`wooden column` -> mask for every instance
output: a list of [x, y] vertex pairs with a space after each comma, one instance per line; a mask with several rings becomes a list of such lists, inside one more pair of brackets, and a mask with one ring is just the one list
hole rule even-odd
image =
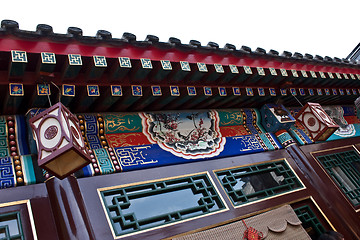
[[62, 180], [54, 177], [46, 181], [46, 186], [54, 217], [59, 236], [60, 239], [75, 240], [84, 240], [95, 239], [85, 208], [85, 206], [80, 191], [77, 180], [74, 176], [70, 176]]

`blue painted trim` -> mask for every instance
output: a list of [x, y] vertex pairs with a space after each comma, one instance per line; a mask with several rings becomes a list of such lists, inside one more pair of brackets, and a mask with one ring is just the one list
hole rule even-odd
[[15, 117], [15, 121], [17, 132], [17, 136], [19, 155], [26, 155], [30, 154], [29, 149], [27, 142], [27, 133], [26, 124], [24, 116], [16, 115]]

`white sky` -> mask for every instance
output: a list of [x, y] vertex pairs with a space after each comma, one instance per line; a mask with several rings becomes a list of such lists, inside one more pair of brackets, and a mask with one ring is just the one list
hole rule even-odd
[[0, 7], [0, 20], [9, 19], [17, 21], [22, 29], [35, 31], [37, 24], [43, 23], [51, 25], [56, 33], [66, 33], [68, 27], [73, 26], [81, 28], [84, 35], [95, 36], [98, 29], [102, 29], [110, 31], [113, 37], [120, 38], [124, 32], [130, 32], [136, 35], [138, 40], [144, 40], [147, 34], [157, 35], [164, 42], [168, 41], [169, 37], [175, 37], [188, 44], [191, 39], [199, 40], [204, 46], [210, 41], [216, 42], [222, 47], [227, 43], [233, 43], [238, 50], [242, 45], [250, 46], [254, 50], [258, 47], [263, 47], [266, 51], [273, 49], [281, 53], [285, 50], [292, 52], [309, 53], [315, 55], [345, 58], [355, 47], [360, 41], [359, 19], [360, 15], [360, 0], [304, 0], [300, 1], [288, 0], [221, 1], [185, 0], [174, 1], [168, 0], [151, 0], [145, 1], [117, 0], [101, 1], [60, 0], [56, 1], [46, 0], [2, 0]]

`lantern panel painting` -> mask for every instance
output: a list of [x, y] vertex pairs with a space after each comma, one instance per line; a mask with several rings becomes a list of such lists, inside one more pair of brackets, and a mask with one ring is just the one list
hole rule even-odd
[[60, 124], [57, 119], [50, 117], [47, 118], [47, 119], [43, 121], [40, 127], [40, 140], [43, 147], [50, 150], [51, 149], [55, 148], [59, 143], [61, 139], [61, 133], [59, 132], [61, 128]]
[[30, 125], [33, 130], [34, 138], [37, 144], [38, 152], [38, 165], [59, 178], [62, 179], [81, 168], [85, 166], [90, 162], [90, 158], [83, 140], [77, 118], [66, 108], [60, 103], [58, 103], [30, 119]]
[[314, 141], [324, 141], [332, 135], [339, 127], [328, 115], [321, 106], [320, 104], [314, 103], [307, 103], [299, 112], [295, 118], [307, 129]]

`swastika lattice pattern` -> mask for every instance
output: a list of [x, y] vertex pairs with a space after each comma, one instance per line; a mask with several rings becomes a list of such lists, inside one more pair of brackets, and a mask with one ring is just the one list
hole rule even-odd
[[126, 57], [120, 57], [118, 58], [119, 60], [120, 67], [129, 68], [133, 67], [131, 65], [131, 63], [130, 58]]
[[150, 59], [141, 59], [142, 68], [148, 69], [152, 69], [152, 67], [153, 69], [152, 64]]
[[156, 160], [150, 159], [146, 159], [146, 158], [143, 154], [142, 150], [144, 150], [150, 148], [150, 146], [143, 146], [139, 147], [135, 147], [117, 148], [115, 151], [116, 155], [118, 158], [121, 165], [126, 166], [141, 165], [155, 163], [158, 161]]
[[11, 52], [12, 58], [12, 62], [26, 63], [27, 61], [27, 55], [25, 51], [13, 50]]
[[53, 64], [57, 63], [56, 62], [55, 54], [54, 53], [42, 52], [41, 51], [41, 55], [42, 63]]
[[198, 68], [200, 72], [207, 72], [208, 71], [205, 63], [197, 63]]
[[11, 157], [3, 157], [5, 158], [0, 158], [0, 189], [11, 187], [12, 187], [15, 185], [13, 168], [12, 165], [12, 161]]
[[180, 61], [181, 67], [182, 70], [185, 71], [191, 71], [190, 66], [190, 64], [188, 62], [184, 61]]
[[69, 64], [72, 65], [82, 65], [82, 62], [81, 55], [75, 54], [68, 54]]
[[93, 56], [95, 66], [98, 67], [107, 67], [107, 64], [105, 56]]
[[163, 70], [172, 70], [171, 62], [168, 60], [161, 60], [161, 63]]

